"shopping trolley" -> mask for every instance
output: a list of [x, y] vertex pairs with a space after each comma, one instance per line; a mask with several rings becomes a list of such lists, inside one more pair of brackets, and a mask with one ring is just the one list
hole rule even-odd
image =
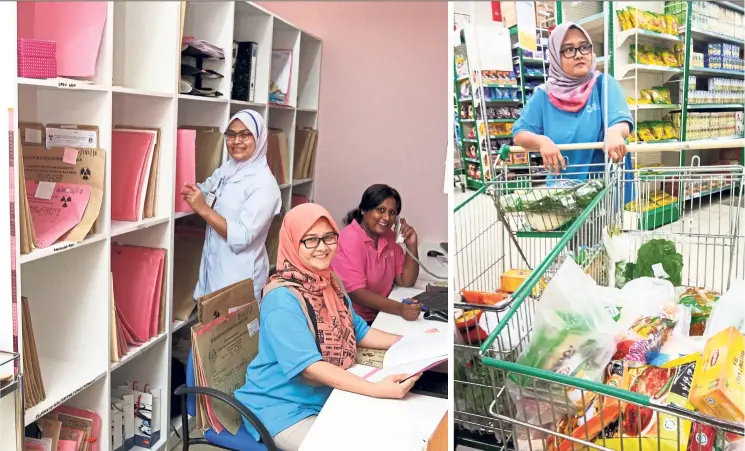
[[[599, 166], [591, 174], [588, 182], [577, 185], [572, 177], [578, 174], [578, 168], [570, 164], [561, 178], [546, 182], [547, 172], [541, 167], [533, 166], [527, 174], [514, 171], [507, 165], [495, 166], [494, 178], [454, 210], [455, 246], [454, 286], [457, 294], [464, 290], [494, 292], [500, 288], [500, 276], [510, 269], [530, 271], [538, 266], [559, 242], [571, 220], [594, 198], [606, 200], [611, 198], [599, 196], [606, 190], [605, 173]], [[507, 311], [506, 305], [477, 305], [456, 301], [454, 314], [457, 318], [454, 351], [454, 416], [456, 442], [484, 449], [500, 449], [510, 442], [510, 430], [506, 430], [489, 414], [488, 407], [496, 395], [492, 388], [503, 384], [499, 373], [492, 372], [483, 366], [479, 357], [479, 350], [485, 338], [484, 332], [494, 329]], [[610, 209], [605, 207], [593, 210], [582, 230], [583, 242], [599, 240]], [[555, 195], [567, 203], [580, 199], [576, 206], [562, 204], [560, 214], [555, 210], [544, 209], [545, 205], [536, 196], [550, 197]], [[517, 208], [517, 202], [536, 201], [538, 208]], [[585, 247], [576, 247], [577, 255], [584, 255]], [[526, 191], [528, 199], [516, 197]], [[575, 197], [575, 189], [580, 189], [580, 195]], [[503, 357], [515, 360], [516, 355]], [[469, 329], [482, 332], [469, 333]]]
[[[529, 277], [504, 303], [498, 313], [498, 322], [480, 348], [481, 363], [489, 370], [493, 397], [488, 408], [494, 431], [519, 450], [572, 450], [590, 448], [605, 450], [708, 450], [718, 429], [734, 440], [745, 436], [745, 426], [660, 403], [645, 395], [590, 381], [518, 364], [517, 359], [531, 341], [535, 314], [543, 289], [566, 259], [571, 258], [600, 285], [610, 286], [615, 276], [615, 265], [606, 246], [606, 237], [620, 233], [628, 237], [630, 258], [634, 259], [639, 246], [655, 237], [672, 241], [683, 258], [682, 285], [703, 286], [724, 293], [734, 278], [743, 276], [743, 235], [740, 223], [743, 210], [743, 166], [700, 166], [617, 170], [608, 176], [608, 184], [567, 227], [559, 241], [533, 270]], [[657, 144], [629, 146], [632, 152], [655, 151], [674, 151], [731, 147], [745, 147], [745, 139], [725, 141]], [[608, 218], [609, 222], [600, 235], [586, 234], [588, 220], [598, 216]], [[629, 174], [633, 180], [634, 200], [630, 204], [623, 202]], [[615, 407], [616, 416], [603, 418], [604, 406]], [[580, 259], [576, 252], [581, 243], [589, 249]], [[569, 396], [583, 403], [579, 412]], [[627, 431], [646, 431], [629, 438]], [[624, 412], [635, 413], [633, 419]], [[614, 439], [619, 433], [624, 439]]]

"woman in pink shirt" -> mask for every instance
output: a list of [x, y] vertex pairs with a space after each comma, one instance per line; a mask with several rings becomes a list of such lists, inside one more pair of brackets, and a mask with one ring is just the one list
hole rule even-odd
[[[380, 311], [400, 316], [409, 321], [417, 320], [420, 313], [420, 306], [416, 304], [407, 304], [395, 301], [388, 298], [394, 284], [405, 287], [412, 287], [418, 278], [419, 266], [414, 258], [409, 255], [395, 242], [396, 236], [393, 229], [396, 219], [401, 211], [401, 197], [395, 189], [383, 184], [371, 185], [364, 193], [358, 208], [349, 212], [344, 222], [347, 226], [340, 232], [338, 252], [331, 264], [332, 270], [338, 274], [352, 299], [354, 308], [358, 315], [371, 324]], [[417, 235], [413, 228], [401, 219], [401, 232], [404, 238], [404, 246], [418, 259]]]

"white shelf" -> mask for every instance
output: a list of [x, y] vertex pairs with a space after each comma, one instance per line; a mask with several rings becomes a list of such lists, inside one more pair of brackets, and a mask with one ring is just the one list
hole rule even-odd
[[663, 66], [652, 65], [638, 64], [630, 64], [620, 68], [619, 73], [639, 72], [644, 73], [658, 73], [675, 74], [679, 74], [683, 71], [679, 68]]
[[634, 111], [635, 110], [674, 110], [682, 108], [679, 104], [639, 104], [637, 105], [629, 105], [630, 110]]
[[641, 29], [631, 29], [624, 31], [622, 31], [616, 34], [617, 46], [627, 43], [633, 44], [636, 40], [642, 43], [652, 43], [673, 42], [680, 42], [682, 41], [681, 37], [673, 35], [660, 33]]
[[[213, 126], [222, 131], [233, 113], [245, 107], [262, 113], [269, 126], [285, 130], [289, 162], [292, 167], [296, 127], [317, 127], [322, 53], [322, 40], [251, 2], [108, 2], [106, 20], [96, 66], [96, 76], [89, 82], [64, 79], [32, 79], [12, 77], [15, 82], [6, 83], [17, 100], [6, 104], [15, 108], [17, 122], [89, 125], [98, 127], [100, 148], [107, 152], [104, 197], [94, 233], [80, 242], [55, 244], [25, 255], [16, 254], [18, 296], [28, 296], [46, 399], [25, 413], [26, 425], [63, 403], [98, 411], [102, 421], [99, 449], [110, 449], [110, 388], [132, 379], [162, 389], [161, 439], [151, 450], [165, 449], [172, 436], [170, 409], [170, 374], [172, 334], [192, 325], [196, 320], [173, 321], [174, 284], [180, 283], [173, 274], [175, 220], [190, 221], [194, 212], [174, 213], [174, 202], [180, 187], [175, 187], [176, 133], [181, 126]], [[116, 243], [162, 248], [167, 250], [165, 293], [166, 300], [165, 331], [138, 347], [132, 347], [117, 363], [109, 360], [111, 248]], [[111, 131], [115, 126], [156, 127], [160, 129], [158, 178], [154, 217], [132, 222], [111, 220]], [[222, 92], [218, 98], [179, 94], [181, 5], [186, 8], [182, 34], [208, 41], [224, 49], [226, 60], [205, 61], [205, 66], [224, 75], [223, 79], [205, 80], [205, 86]], [[231, 100], [232, 50], [233, 40], [258, 42], [255, 96], [252, 101]], [[268, 105], [271, 49], [293, 49], [291, 85], [287, 105]], [[10, 67], [2, 71], [15, 75], [15, 37], [18, 11], [29, 10], [18, 1], [2, 5], [5, 37], [14, 42]], [[282, 185], [283, 208], [289, 210], [293, 192], [313, 198], [313, 176]], [[0, 312], [9, 311], [11, 299], [9, 292], [0, 298]], [[15, 237], [20, 237], [20, 215], [16, 209]]]

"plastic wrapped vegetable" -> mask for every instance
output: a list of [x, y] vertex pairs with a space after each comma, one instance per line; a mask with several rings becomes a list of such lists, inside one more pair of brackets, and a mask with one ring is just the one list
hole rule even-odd
[[600, 179], [592, 179], [582, 184], [575, 189], [574, 194], [578, 204], [582, 209], [586, 208], [604, 187], [604, 181]]
[[675, 286], [680, 286], [682, 282], [683, 256], [677, 252], [675, 245], [672, 241], [661, 239], [653, 239], [640, 246], [637, 254], [637, 258], [633, 272], [633, 278], [636, 279], [642, 277], [655, 277], [669, 280]]

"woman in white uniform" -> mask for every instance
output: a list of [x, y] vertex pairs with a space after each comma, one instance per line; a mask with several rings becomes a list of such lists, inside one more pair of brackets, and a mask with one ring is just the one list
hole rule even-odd
[[268, 129], [262, 116], [252, 110], [243, 110], [232, 116], [225, 134], [225, 145], [230, 158], [201, 184], [186, 184], [181, 193], [194, 211], [207, 222], [207, 228], [200, 268], [199, 278], [194, 294], [194, 300], [236, 282], [252, 278], [256, 299], [260, 300], [262, 290], [268, 278], [269, 264], [265, 243], [273, 217], [280, 212], [281, 202], [280, 191], [275, 178], [269, 168], [266, 159], [268, 136]]

